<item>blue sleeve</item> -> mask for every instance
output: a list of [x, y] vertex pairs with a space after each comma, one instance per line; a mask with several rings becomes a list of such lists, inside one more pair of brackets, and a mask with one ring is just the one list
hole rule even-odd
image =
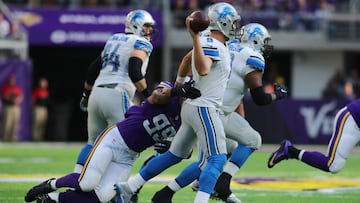
[[135, 49], [139, 49], [145, 51], [145, 52], [150, 54], [151, 53], [153, 49], [153, 45], [149, 42], [140, 40], [136, 40], [135, 45], [134, 43], [134, 47]]

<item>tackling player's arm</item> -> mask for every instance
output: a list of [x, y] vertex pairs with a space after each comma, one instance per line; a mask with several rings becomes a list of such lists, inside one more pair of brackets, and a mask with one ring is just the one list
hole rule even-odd
[[243, 117], [245, 117], [245, 113], [243, 101], [241, 101], [237, 108], [236, 107], [235, 112], [242, 116]]
[[80, 101], [80, 109], [85, 112], [87, 111], [88, 98], [89, 98], [91, 91], [95, 81], [99, 74], [102, 66], [102, 59], [100, 54], [89, 66], [87, 71], [86, 78], [84, 84], [82, 97]]
[[129, 60], [129, 67], [128, 65], [129, 76], [131, 80], [134, 84], [137, 90], [143, 94], [146, 97], [150, 96], [151, 92], [147, 89], [147, 85], [145, 77], [142, 73], [141, 70], [143, 62], [145, 61], [148, 54], [143, 50], [139, 49], [135, 49], [131, 54]]
[[178, 71], [177, 77], [176, 79], [175, 86], [179, 86], [185, 83], [186, 77], [187, 76], [191, 75], [191, 65], [192, 51], [190, 51], [184, 56], [179, 66]]
[[201, 92], [196, 88], [194, 86], [194, 82], [195, 81], [191, 80], [187, 82], [186, 82], [182, 85], [177, 87], [169, 88], [165, 88], [155, 89], [152, 93], [148, 98], [148, 102], [152, 104], [163, 104], [169, 102], [170, 98], [176, 96], [194, 99], [201, 96]]

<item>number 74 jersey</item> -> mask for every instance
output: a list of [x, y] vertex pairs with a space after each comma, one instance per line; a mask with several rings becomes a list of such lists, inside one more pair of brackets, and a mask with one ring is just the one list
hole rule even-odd
[[158, 104], [151, 104], [146, 101], [140, 106], [134, 105], [128, 110], [126, 114], [126, 118], [117, 124], [117, 127], [120, 133], [128, 147], [132, 150], [140, 153], [147, 148], [153, 145], [158, 141], [165, 140], [174, 136], [179, 128], [181, 123], [180, 114], [180, 106], [178, 97], [174, 97], [169, 103], [160, 105]]

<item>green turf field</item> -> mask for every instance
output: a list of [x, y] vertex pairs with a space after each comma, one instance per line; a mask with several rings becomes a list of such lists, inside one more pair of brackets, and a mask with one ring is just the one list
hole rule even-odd
[[[233, 190], [240, 199], [245, 203], [349, 203], [355, 203], [360, 202], [360, 154], [358, 150], [351, 155], [343, 171], [334, 175], [328, 174], [309, 167], [295, 160], [285, 161], [276, 166], [272, 170], [267, 168], [266, 163], [271, 150], [276, 149], [278, 146], [264, 146], [261, 150], [255, 153], [251, 156], [246, 164], [237, 174], [235, 179], [232, 183]], [[57, 177], [72, 171], [77, 154], [82, 146], [78, 144], [50, 143], [33, 144], [29, 143], [10, 144], [8, 143], [0, 143], [0, 203], [17, 203], [24, 202], [23, 197], [28, 189], [41, 181], [51, 177]], [[151, 198], [155, 191], [165, 185], [167, 180], [175, 176], [186, 165], [197, 159], [195, 155], [190, 160], [186, 160], [179, 164], [167, 170], [162, 174], [155, 178], [144, 186], [141, 192], [139, 202], [144, 203], [149, 203]], [[174, 203], [191, 203], [195, 195], [189, 186], [176, 194], [173, 200]], [[149, 150], [144, 152], [136, 162], [133, 172], [135, 173], [142, 163], [153, 151]], [[211, 203], [218, 202], [211, 199]], [[319, 149], [324, 151], [323, 147]]]

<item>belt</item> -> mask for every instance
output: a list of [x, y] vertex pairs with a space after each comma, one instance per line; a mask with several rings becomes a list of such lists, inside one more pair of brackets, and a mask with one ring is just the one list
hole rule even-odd
[[106, 88], [114, 88], [119, 84], [117, 83], [112, 83], [108, 84], [102, 84], [97, 86], [97, 87]]

